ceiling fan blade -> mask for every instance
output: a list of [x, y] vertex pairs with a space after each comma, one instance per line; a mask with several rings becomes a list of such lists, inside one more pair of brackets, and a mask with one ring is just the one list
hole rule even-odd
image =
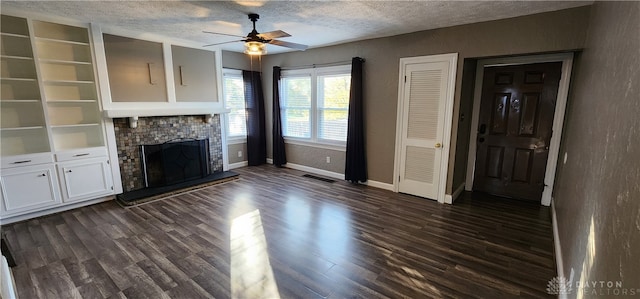
[[212, 34], [221, 35], [237, 37], [246, 38], [246, 36], [242, 36], [230, 34], [215, 32], [207, 31], [203, 31], [203, 33], [207, 33]]
[[246, 40], [236, 40], [232, 41], [229, 41], [220, 43], [208, 44], [203, 46], [203, 47], [207, 47], [212, 46], [224, 44], [236, 42], [243, 42]]
[[285, 37], [290, 37], [291, 35], [285, 32], [280, 30], [278, 30], [274, 31], [266, 32], [258, 34], [258, 36], [264, 39], [270, 40], [271, 39]]
[[268, 42], [270, 43], [269, 44], [290, 48], [304, 51], [305, 50], [309, 47], [306, 45], [294, 43], [278, 40], [272, 40]]

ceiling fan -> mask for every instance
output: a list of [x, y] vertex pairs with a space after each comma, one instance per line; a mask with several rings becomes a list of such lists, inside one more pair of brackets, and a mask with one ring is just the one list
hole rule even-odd
[[235, 42], [245, 42], [245, 53], [252, 55], [257, 55], [266, 54], [266, 44], [270, 44], [303, 51], [307, 49], [307, 45], [300, 44], [278, 40], [274, 39], [276, 38], [292, 36], [284, 31], [278, 30], [261, 33], [257, 32], [256, 27], [256, 22], [259, 18], [259, 15], [253, 13], [248, 15], [248, 18], [253, 22], [253, 29], [247, 36], [243, 36], [207, 31], [202, 32], [207, 33], [239, 37], [243, 39], [220, 43], [208, 44], [203, 47], [225, 44]]

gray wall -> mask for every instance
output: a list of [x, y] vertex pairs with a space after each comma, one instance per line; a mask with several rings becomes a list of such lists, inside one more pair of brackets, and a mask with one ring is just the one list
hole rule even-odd
[[[640, 2], [596, 2], [592, 9], [585, 48], [578, 60], [570, 94], [554, 196], [565, 276], [569, 277], [571, 269], [575, 271], [575, 281], [622, 281], [624, 288], [640, 289], [640, 63]], [[594, 298], [593, 294], [585, 293], [583, 298]], [[563, 164], [563, 153], [567, 153], [567, 163]], [[570, 297], [578, 297], [575, 291]]]
[[[240, 143], [228, 144], [228, 156], [229, 154], [228, 160], [230, 164], [236, 163], [243, 162], [247, 161], [247, 149], [246, 142], [242, 142], [244, 143]], [[242, 156], [238, 158], [238, 152], [242, 152]]]
[[[345, 166], [345, 151], [342, 151], [312, 147], [295, 144], [286, 144], [285, 148], [287, 156], [287, 162], [291, 163], [343, 174]], [[327, 163], [327, 157], [331, 158], [329, 163]]]
[[[364, 66], [364, 79], [366, 143], [369, 176], [371, 180], [392, 184], [394, 161], [399, 58], [407, 57], [456, 52], [459, 53], [454, 109], [453, 136], [457, 136], [463, 63], [465, 58], [483, 57], [558, 51], [578, 49], [583, 47], [586, 34], [589, 6], [572, 9], [502, 20], [425, 31], [409, 34], [313, 49], [302, 52], [292, 52], [270, 55], [263, 58], [262, 67], [267, 116], [267, 132], [271, 132], [272, 73], [272, 67], [276, 65], [283, 67], [328, 63], [339, 61], [349, 61], [355, 55], [366, 59]], [[456, 139], [453, 137], [449, 159], [450, 169], [460, 169], [464, 170], [464, 166], [453, 167], [454, 163], [466, 163], [466, 158], [456, 162]], [[453, 171], [449, 171], [446, 192], [450, 195], [453, 183]], [[271, 156], [271, 137], [268, 133], [268, 156]], [[297, 152], [286, 155], [296, 156]], [[322, 153], [319, 159], [327, 155]]]

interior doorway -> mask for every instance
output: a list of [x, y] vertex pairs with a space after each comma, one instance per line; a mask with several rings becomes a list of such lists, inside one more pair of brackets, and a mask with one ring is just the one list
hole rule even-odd
[[[473, 108], [465, 190], [470, 191], [477, 190], [511, 197], [540, 200], [542, 205], [550, 205], [557, 164], [573, 57], [572, 53], [479, 60], [477, 66]], [[533, 107], [535, 91], [527, 90], [515, 96], [505, 90], [501, 93], [494, 90], [494, 94], [485, 96], [485, 105], [494, 107], [482, 109], [483, 85], [507, 85], [509, 78], [503, 75], [527, 65], [552, 65], [559, 62], [560, 76], [553, 95], [547, 95], [555, 98], [555, 105], [544, 109], [553, 109], [547, 113], [550, 120], [550, 136], [546, 139], [534, 135], [542, 129], [536, 127], [537, 115], [531, 115]], [[509, 130], [514, 138], [510, 141], [496, 141], [500, 135], [506, 136]], [[545, 79], [540, 77], [533, 79], [534, 73], [540, 74], [540, 70], [533, 70], [528, 80]], [[491, 78], [485, 78], [485, 70], [490, 70]], [[522, 96], [529, 96], [530, 103], [526, 104]], [[537, 177], [532, 176], [535, 171], [539, 172]], [[525, 71], [518, 76], [527, 76]], [[522, 105], [531, 105], [527, 109]], [[527, 80], [523, 77], [517, 80]], [[522, 193], [520, 189], [527, 189]]]

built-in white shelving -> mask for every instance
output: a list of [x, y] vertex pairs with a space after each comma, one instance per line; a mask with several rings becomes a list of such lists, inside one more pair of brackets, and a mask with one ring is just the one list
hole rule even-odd
[[0, 55], [0, 133], [1, 148], [0, 152], [2, 156], [13, 156], [48, 152], [51, 150], [48, 137], [45, 118], [38, 80], [27, 19], [3, 15], [0, 30], [0, 37], [2, 44]]
[[100, 111], [89, 31], [86, 27], [72, 26], [6, 15], [2, 15], [0, 29], [1, 48], [0, 89], [0, 126], [2, 177], [0, 181], [0, 223], [8, 217], [14, 219], [47, 209], [57, 208], [80, 201], [95, 200], [100, 197], [113, 194], [112, 171], [106, 146], [105, 127]]
[[94, 73], [94, 68], [92, 63], [88, 29], [84, 28], [39, 21], [33, 21], [36, 48], [39, 70], [41, 74], [47, 113], [51, 129], [54, 150], [58, 151], [90, 147], [105, 146], [102, 128], [102, 122], [99, 110]]

